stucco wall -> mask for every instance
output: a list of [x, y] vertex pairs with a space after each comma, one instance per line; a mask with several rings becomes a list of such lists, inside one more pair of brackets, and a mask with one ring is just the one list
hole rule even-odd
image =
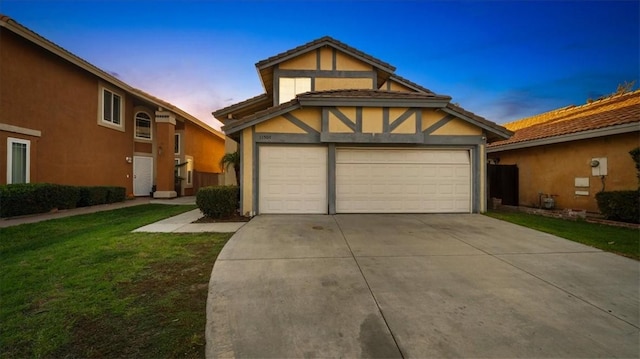
[[[599, 212], [594, 194], [602, 190], [603, 184], [606, 191], [637, 189], [638, 183], [633, 160], [628, 152], [639, 145], [639, 132], [624, 134], [515, 150], [490, 153], [488, 158], [499, 158], [499, 164], [517, 164], [519, 171], [519, 197], [520, 205], [535, 207], [539, 205], [539, 192], [557, 195], [555, 199], [557, 208], [585, 209], [590, 212]], [[606, 157], [608, 170], [603, 182], [600, 176], [592, 176], [591, 158]], [[589, 187], [575, 187], [575, 177], [588, 178], [589, 182]], [[588, 195], [576, 195], [575, 190], [588, 191]]]
[[194, 169], [201, 172], [222, 173], [220, 162], [225, 152], [225, 143], [224, 139], [213, 135], [208, 131], [192, 123], [189, 122], [184, 124], [185, 129], [184, 134], [185, 137], [184, 142], [185, 155], [193, 156], [194, 160]]
[[8, 136], [31, 139], [31, 182], [47, 182], [77, 185], [114, 185], [126, 187], [128, 193], [132, 192], [132, 164], [127, 163], [124, 158], [133, 154], [133, 100], [124, 95], [124, 132], [98, 125], [99, 87], [100, 83], [98, 78], [80, 71], [74, 66], [23, 40], [3, 28], [0, 37], [0, 109], [0, 123], [42, 131], [42, 136], [36, 139], [5, 132], [0, 133], [0, 183], [6, 183], [6, 140]]

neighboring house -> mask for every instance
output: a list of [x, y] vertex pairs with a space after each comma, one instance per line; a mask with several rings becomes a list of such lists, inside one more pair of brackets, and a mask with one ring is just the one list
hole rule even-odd
[[[0, 184], [34, 182], [44, 182], [74, 185], [108, 185], [125, 187], [128, 194], [147, 197], [156, 185], [155, 197], [168, 198], [177, 196], [176, 189], [183, 194], [192, 194], [201, 183], [217, 182], [218, 174], [222, 172], [219, 162], [224, 152], [225, 136], [201, 121], [172, 105], [134, 88], [56, 45], [5, 16], [0, 15], [0, 143], [0, 170], [5, 172], [0, 175]], [[180, 167], [181, 187], [174, 188], [174, 171], [176, 163], [186, 163]]]
[[451, 97], [436, 94], [425, 88], [394, 74], [394, 67], [332, 38], [324, 37], [258, 62], [256, 66], [266, 93], [214, 112], [214, 116], [225, 124], [223, 128], [227, 135], [238, 141], [241, 154], [241, 212], [246, 215], [273, 213], [476, 213], [486, 210], [485, 187], [486, 143], [509, 138], [510, 131], [451, 103]]
[[599, 212], [594, 195], [600, 191], [631, 190], [638, 188], [635, 165], [629, 152], [640, 145], [640, 91], [616, 95], [579, 106], [570, 106], [504, 125], [515, 133], [510, 139], [493, 143], [488, 148], [489, 161], [503, 165], [517, 165], [519, 172], [519, 204], [523, 206], [538, 207], [541, 203], [541, 197], [552, 194], [557, 208], [564, 209], [578, 209], [590, 212]]

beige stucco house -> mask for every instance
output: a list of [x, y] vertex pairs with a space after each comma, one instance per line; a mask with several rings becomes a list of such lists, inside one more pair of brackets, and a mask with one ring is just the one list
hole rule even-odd
[[223, 131], [238, 142], [241, 153], [241, 212], [246, 215], [273, 213], [476, 213], [485, 211], [485, 181], [486, 147], [488, 142], [509, 138], [511, 131], [451, 103], [451, 97], [437, 94], [397, 75], [393, 66], [329, 37], [324, 37], [256, 63], [265, 93], [234, 105], [215, 111], [214, 116], [224, 123]]
[[519, 206], [540, 207], [541, 196], [553, 196], [556, 208], [583, 210], [590, 212], [599, 212], [595, 196], [600, 191], [633, 190], [638, 188], [635, 166], [629, 151], [640, 146], [640, 90], [611, 96], [579, 106], [569, 106], [507, 124], [504, 126], [516, 133], [509, 139], [495, 142], [489, 145], [488, 152], [489, 161], [503, 165], [517, 165], [519, 174]]

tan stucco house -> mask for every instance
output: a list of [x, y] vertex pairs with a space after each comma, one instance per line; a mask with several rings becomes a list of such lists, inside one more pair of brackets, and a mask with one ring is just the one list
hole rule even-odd
[[395, 74], [393, 66], [332, 38], [324, 37], [261, 61], [255, 64], [266, 93], [213, 112], [214, 116], [224, 123], [223, 131], [238, 142], [241, 153], [241, 212], [245, 215], [272, 213], [476, 213], [485, 211], [486, 143], [509, 138], [511, 131], [451, 103], [451, 97], [437, 94]]
[[490, 144], [487, 152], [490, 162], [508, 165], [517, 165], [519, 174], [519, 204], [523, 206], [536, 207], [540, 206], [540, 196], [552, 195], [556, 208], [583, 210], [590, 212], [599, 212], [595, 196], [599, 191], [633, 190], [638, 188], [635, 166], [629, 151], [640, 146], [640, 90], [611, 96], [579, 106], [570, 106], [506, 124], [505, 127], [515, 132], [512, 138]]
[[[154, 184], [157, 188], [153, 196], [167, 198], [194, 193], [200, 183], [216, 182], [221, 171], [219, 161], [224, 153], [225, 135], [177, 107], [129, 85], [42, 37], [8, 17], [0, 15], [0, 172], [0, 184], [45, 182], [70, 185], [105, 185], [126, 187], [128, 195], [149, 196]], [[174, 164], [187, 162], [179, 168], [182, 179], [179, 187], [175, 187]]]

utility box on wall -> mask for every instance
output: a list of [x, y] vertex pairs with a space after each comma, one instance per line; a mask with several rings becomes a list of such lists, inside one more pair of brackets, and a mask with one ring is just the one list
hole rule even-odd
[[603, 176], [607, 175], [607, 160], [606, 156], [601, 158], [592, 158], [590, 163], [592, 170], [592, 176]]

